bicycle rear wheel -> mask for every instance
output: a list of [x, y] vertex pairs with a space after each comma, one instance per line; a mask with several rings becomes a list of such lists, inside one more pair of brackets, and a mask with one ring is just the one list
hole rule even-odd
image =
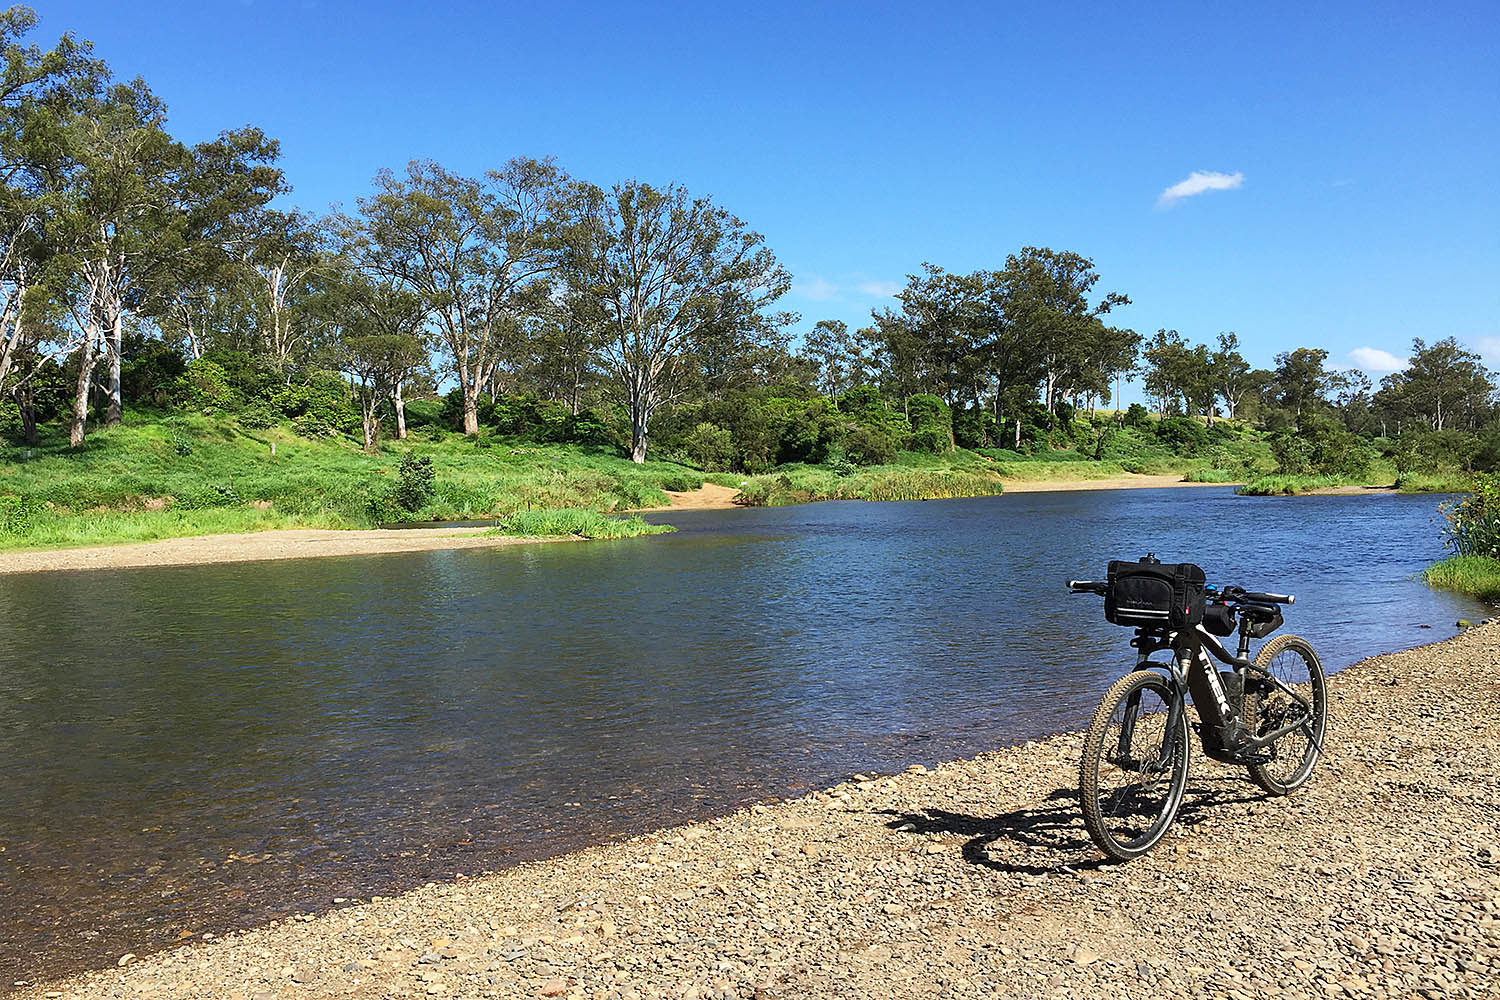
[[1163, 837], [1181, 805], [1187, 779], [1189, 738], [1186, 715], [1179, 707], [1175, 725], [1168, 725], [1174, 695], [1165, 677], [1144, 669], [1125, 676], [1112, 685], [1100, 703], [1085, 738], [1080, 773], [1080, 795], [1085, 826], [1096, 845], [1111, 858], [1125, 861], [1147, 852]]
[[1279, 738], [1267, 749], [1270, 761], [1249, 765], [1248, 770], [1253, 781], [1267, 792], [1278, 795], [1290, 794], [1308, 780], [1318, 757], [1327, 722], [1327, 681], [1317, 654], [1305, 639], [1289, 634], [1275, 637], [1261, 648], [1254, 662], [1309, 702], [1306, 708], [1284, 691], [1261, 682], [1254, 691], [1247, 690], [1245, 716], [1251, 732], [1258, 736], [1271, 733], [1305, 715], [1307, 724]]

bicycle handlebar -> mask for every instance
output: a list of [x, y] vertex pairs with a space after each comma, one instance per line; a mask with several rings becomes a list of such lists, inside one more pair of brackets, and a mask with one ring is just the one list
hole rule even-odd
[[[1220, 598], [1236, 602], [1271, 603], [1291, 605], [1295, 604], [1295, 595], [1289, 594], [1284, 595], [1262, 592], [1249, 592], [1237, 586], [1228, 586], [1214, 591]], [[1105, 582], [1081, 580], [1069, 580], [1065, 583], [1071, 593], [1091, 593], [1103, 596], [1108, 588]]]
[[1291, 605], [1295, 604], [1295, 595], [1288, 594], [1284, 595], [1264, 592], [1249, 592], [1237, 586], [1223, 587], [1219, 592], [1223, 598], [1235, 601], [1244, 601], [1256, 603], [1271, 603]]

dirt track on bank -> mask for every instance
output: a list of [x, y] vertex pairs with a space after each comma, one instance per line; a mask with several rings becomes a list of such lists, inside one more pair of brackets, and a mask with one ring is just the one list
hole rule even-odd
[[1156, 852], [1128, 865], [1101, 865], [1079, 822], [1074, 791], [1080, 738], [1076, 733], [891, 777], [863, 776], [814, 795], [392, 898], [341, 904], [327, 912], [136, 960], [123, 966], [19, 991], [26, 997], [580, 997], [598, 998], [945, 997], [1495, 997], [1500, 955], [1500, 625], [1486, 624], [1445, 643], [1370, 659], [1333, 677], [1328, 754], [1310, 785], [1289, 799], [1267, 798], [1237, 772], [1196, 756], [1179, 827]]

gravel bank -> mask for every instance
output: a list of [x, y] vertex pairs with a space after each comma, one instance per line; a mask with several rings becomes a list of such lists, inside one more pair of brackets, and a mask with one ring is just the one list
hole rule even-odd
[[1099, 864], [1078, 818], [1074, 790], [1081, 737], [1074, 734], [894, 776], [852, 780], [825, 792], [473, 879], [429, 886], [398, 898], [333, 902], [331, 911], [140, 959], [112, 969], [18, 990], [26, 998], [535, 997], [642, 998], [900, 997], [1496, 997], [1500, 968], [1500, 627], [1490, 623], [1444, 643], [1366, 661], [1332, 678], [1329, 751], [1311, 785], [1289, 799], [1267, 799], [1236, 771], [1194, 756], [1189, 792], [1175, 833], [1153, 854], [1126, 866]]

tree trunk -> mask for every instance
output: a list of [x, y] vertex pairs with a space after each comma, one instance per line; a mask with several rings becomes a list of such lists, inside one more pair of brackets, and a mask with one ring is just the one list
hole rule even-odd
[[631, 459], [634, 463], [641, 464], [645, 462], [647, 450], [647, 419], [645, 415], [643, 406], [637, 404], [632, 406], [632, 424]]
[[1021, 444], [1021, 421], [1019, 415], [1015, 422], [1015, 451], [1019, 452]]
[[70, 447], [77, 448], [84, 442], [87, 416], [89, 391], [96, 359], [94, 330], [89, 330], [86, 335], [81, 351], [81, 364], [75, 392], [73, 411], [70, 427]]
[[113, 306], [108, 348], [109, 362], [109, 399], [106, 412], [106, 426], [117, 426], [122, 422], [123, 408], [121, 383], [123, 334], [123, 309], [117, 301]]
[[35, 445], [37, 441], [35, 408], [31, 399], [17, 390], [13, 392], [13, 398], [17, 406], [22, 424], [24, 440], [27, 445]]
[[377, 424], [375, 417], [375, 406], [373, 400], [367, 404], [362, 403], [362, 418], [364, 442], [364, 451], [368, 454], [374, 454], [376, 450]]
[[402, 380], [397, 380], [394, 386], [392, 399], [396, 417], [398, 440], [404, 440], [407, 436], [407, 430], [404, 409], [404, 400], [402, 392]]
[[477, 397], [479, 393], [479, 385], [462, 384], [461, 388], [463, 400], [463, 431], [465, 435], [476, 438], [480, 430], [477, 415]]

